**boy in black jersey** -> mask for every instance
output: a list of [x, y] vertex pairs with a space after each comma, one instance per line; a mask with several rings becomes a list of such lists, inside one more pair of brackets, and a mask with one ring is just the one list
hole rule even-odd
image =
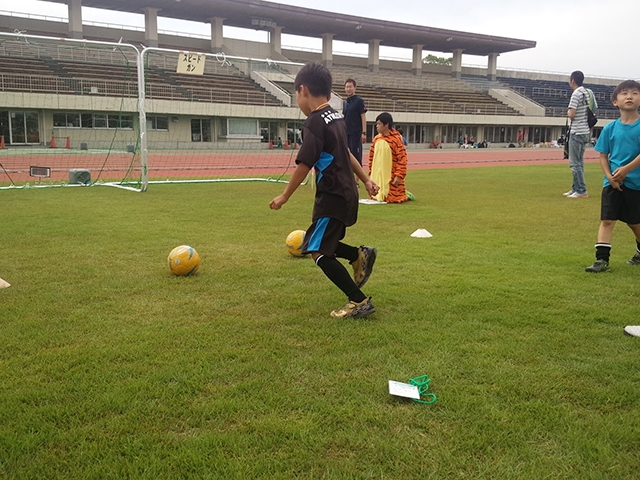
[[[371, 300], [359, 290], [369, 278], [376, 258], [376, 249], [369, 247], [354, 247], [342, 243], [347, 227], [356, 223], [359, 197], [353, 178], [354, 173], [363, 183], [369, 195], [376, 195], [379, 188], [368, 176], [348, 148], [345, 122], [342, 115], [327, 104], [331, 95], [332, 77], [328, 69], [319, 63], [312, 63], [304, 66], [297, 75], [294, 84], [298, 106], [307, 117], [302, 128], [303, 142], [296, 159], [297, 167], [283, 193], [270, 202], [270, 208], [276, 210], [282, 207], [306, 177], [312, 167], [316, 169], [316, 195], [312, 218], [312, 224], [307, 231], [302, 249], [304, 253], [310, 253], [316, 263], [330, 280], [348, 297], [349, 301], [343, 308], [332, 311], [331, 316], [340, 318], [353, 317], [364, 317], [376, 312]], [[346, 258], [351, 264], [355, 273], [353, 279], [337, 258]]]

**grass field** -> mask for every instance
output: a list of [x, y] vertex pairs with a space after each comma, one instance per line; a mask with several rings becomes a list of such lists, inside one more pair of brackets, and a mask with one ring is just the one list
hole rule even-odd
[[[290, 258], [283, 245], [289, 231], [308, 227], [314, 191], [303, 186], [279, 212], [269, 211], [268, 203], [284, 186], [268, 183], [157, 186], [142, 194], [101, 187], [91, 188], [14, 190], [0, 192], [0, 276], [13, 285], [0, 291], [0, 477], [10, 479], [189, 479], [321, 479], [636, 479], [640, 446], [640, 341], [622, 334], [622, 327], [640, 321], [640, 268], [624, 265], [636, 248], [631, 232], [623, 224], [615, 227], [610, 274], [585, 274], [584, 267], [592, 263], [598, 222], [601, 175], [598, 164], [586, 164], [590, 199], [564, 199], [571, 175], [566, 165], [534, 165], [411, 171], [406, 183], [418, 200], [403, 205], [361, 206], [358, 223], [348, 231], [346, 242], [378, 247], [377, 267], [364, 289], [379, 311], [365, 320], [336, 320], [328, 315], [345, 300], [309, 258]], [[388, 396], [387, 381], [403, 381], [427, 373], [438, 403], [423, 405]], [[167, 253], [179, 243], [195, 246], [203, 260], [199, 274], [189, 278], [172, 277], [165, 264]], [[425, 227], [434, 238], [414, 239], [410, 233]]]

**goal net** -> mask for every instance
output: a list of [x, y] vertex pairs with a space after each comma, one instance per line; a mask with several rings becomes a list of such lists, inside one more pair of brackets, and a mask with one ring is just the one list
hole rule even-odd
[[154, 48], [146, 48], [141, 55], [144, 75], [146, 143], [149, 183], [208, 182], [247, 180], [279, 180], [293, 171], [296, 150], [300, 144], [300, 130], [304, 119], [295, 102], [293, 82], [300, 65], [287, 62], [278, 62], [267, 60]]
[[138, 102], [138, 75], [139, 53], [134, 46], [122, 44], [2, 33], [0, 37], [0, 64], [1, 88], [4, 100], [0, 106], [0, 188], [15, 188], [89, 184], [112, 185], [141, 191], [143, 168], [138, 146], [140, 136]]
[[142, 191], [150, 184], [185, 182], [212, 182], [245, 180], [282, 181], [295, 169], [295, 156], [301, 142], [300, 131], [304, 119], [295, 102], [293, 80], [301, 64], [148, 47], [140, 52], [133, 46], [119, 43], [54, 38], [17, 34], [0, 34], [0, 89], [7, 101], [0, 105], [0, 189], [76, 185], [107, 185]]

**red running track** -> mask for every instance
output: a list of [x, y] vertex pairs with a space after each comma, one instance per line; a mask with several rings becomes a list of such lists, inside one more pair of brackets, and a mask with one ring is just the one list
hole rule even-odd
[[[186, 178], [255, 177], [269, 175], [291, 174], [295, 167], [295, 156], [298, 151], [280, 151], [261, 150], [257, 151], [191, 151], [187, 152], [171, 151], [149, 151], [149, 179]], [[8, 182], [9, 175], [15, 184], [38, 181], [29, 175], [29, 166], [50, 166], [52, 170], [51, 178], [45, 180], [68, 181], [69, 170], [74, 168], [90, 170], [93, 182], [97, 180], [100, 170], [104, 167], [101, 179], [123, 178], [131, 162], [131, 154], [117, 153], [107, 154], [103, 152], [93, 153], [87, 152], [49, 155], [45, 153], [31, 154], [3, 154], [0, 150], [0, 182]], [[460, 168], [567, 163], [563, 158], [563, 150], [559, 148], [492, 148], [486, 149], [470, 149], [408, 150], [408, 169]], [[598, 162], [599, 154], [592, 149], [585, 151], [585, 162]]]

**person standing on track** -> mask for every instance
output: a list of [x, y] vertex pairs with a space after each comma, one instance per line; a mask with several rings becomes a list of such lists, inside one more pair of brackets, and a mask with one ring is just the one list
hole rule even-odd
[[349, 149], [362, 167], [362, 146], [366, 139], [366, 115], [367, 109], [362, 98], [356, 95], [356, 81], [352, 78], [348, 78], [345, 82], [344, 88], [347, 97], [343, 105], [343, 116], [345, 120], [347, 131], [347, 139]]

